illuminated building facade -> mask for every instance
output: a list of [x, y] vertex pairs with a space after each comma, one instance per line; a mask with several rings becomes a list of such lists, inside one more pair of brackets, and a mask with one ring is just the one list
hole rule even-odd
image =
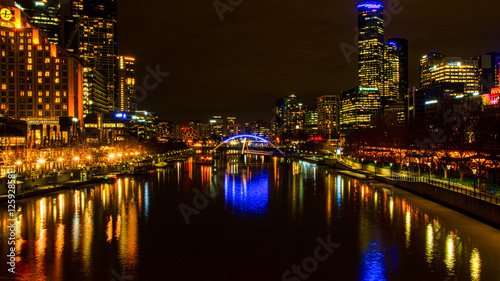
[[102, 74], [95, 69], [88, 67], [83, 67], [83, 105], [84, 115], [96, 113], [104, 113], [108, 112], [108, 103], [107, 96], [108, 98], [107, 78]]
[[236, 117], [227, 117], [226, 120], [226, 136], [231, 136], [238, 135], [239, 131], [238, 123], [237, 125], [236, 122]]
[[476, 58], [479, 62], [479, 78], [481, 93], [488, 94], [492, 92], [492, 88], [496, 88], [500, 87], [500, 53], [488, 53]]
[[277, 100], [275, 110], [275, 133], [278, 134], [282, 132], [286, 132], [295, 133], [299, 130], [304, 130], [305, 115], [306, 109], [304, 105], [300, 103], [298, 97], [292, 94], [286, 97]]
[[[0, 109], [8, 116], [15, 119], [26, 120], [30, 133], [37, 131], [28, 137], [32, 140], [39, 140], [68, 139], [69, 131], [61, 132], [60, 118], [74, 118], [75, 125], [81, 124], [83, 117], [82, 66], [76, 59], [66, 56], [58, 46], [51, 44], [46, 35], [37, 28], [30, 24], [28, 15], [15, 6], [12, 1], [4, 1], [0, 3], [9, 3], [10, 5], [0, 5], [0, 40], [1, 44], [0, 57]], [[72, 129], [76, 131], [76, 126]]]
[[382, 74], [384, 69], [384, 27], [383, 3], [376, 1], [368, 1], [360, 3], [357, 7], [358, 11], [358, 29], [359, 27], [358, 42], [359, 51], [358, 58], [358, 83], [359, 87], [368, 88], [382, 88], [383, 80]]
[[310, 137], [315, 136], [317, 136], [318, 132], [318, 112], [317, 107], [311, 107], [313, 108], [308, 108], [305, 115], [305, 128], [306, 132]]
[[328, 95], [322, 96], [317, 98], [317, 111], [318, 133], [327, 139], [337, 138], [339, 133], [340, 125], [340, 109], [341, 103], [340, 98], [341, 98], [340, 94], [338, 95]]
[[116, 0], [99, 0], [95, 1], [85, 0], [73, 0], [69, 3], [62, 6], [63, 22], [63, 39], [62, 44], [70, 54], [74, 54], [78, 57], [85, 67], [90, 67], [95, 69], [106, 76], [108, 85], [108, 95], [107, 99], [108, 111], [113, 111], [114, 104], [116, 93], [118, 87], [117, 78], [118, 74], [117, 61], [118, 48], [117, 39], [117, 5]]
[[447, 83], [463, 84], [465, 92], [457, 94], [471, 94], [478, 93], [480, 89], [479, 81], [478, 60], [470, 59], [472, 60], [464, 60], [460, 57], [445, 57], [438, 53], [431, 53], [421, 58], [420, 63], [420, 85], [422, 89], [433, 88], [440, 84]]
[[166, 142], [171, 139], [173, 138], [174, 129], [173, 122], [173, 121], [164, 120], [160, 120], [159, 122], [158, 120], [157, 133], [157, 137], [158, 141], [162, 142]]
[[118, 83], [119, 83], [117, 96], [115, 98], [115, 111], [121, 112], [126, 111], [133, 111], [136, 109], [136, 105], [131, 101], [134, 97], [135, 93], [135, 60], [133, 57], [125, 56], [118, 56]]
[[366, 1], [357, 5], [358, 13], [358, 26], [359, 30], [358, 39], [358, 46], [359, 50], [358, 59], [358, 86], [354, 91], [350, 90], [343, 94], [342, 107], [342, 123], [341, 127], [345, 130], [351, 130], [364, 127], [369, 127], [373, 115], [401, 99], [401, 90], [407, 87], [407, 80], [408, 74], [405, 68], [407, 69], [408, 52], [408, 43], [406, 39], [396, 38], [384, 45], [384, 7], [382, 3], [378, 1]]
[[59, 1], [54, 1], [40, 0], [36, 1], [32, 0], [17, 0], [17, 2], [31, 18], [31, 23], [38, 28], [46, 33], [48, 39], [50, 43], [58, 45], [61, 37], [61, 31], [60, 20], [61, 18]]
[[224, 118], [223, 120], [222, 116], [213, 116], [212, 119], [209, 120], [209, 129], [210, 137], [216, 139], [221, 139], [223, 136]]
[[408, 40], [404, 38], [395, 38], [389, 37], [388, 44], [396, 49], [396, 53], [398, 60], [398, 65], [399, 69], [397, 71], [397, 78], [399, 86], [399, 94], [401, 99], [408, 91], [409, 87], [409, 63], [408, 56], [409, 58], [408, 44]]

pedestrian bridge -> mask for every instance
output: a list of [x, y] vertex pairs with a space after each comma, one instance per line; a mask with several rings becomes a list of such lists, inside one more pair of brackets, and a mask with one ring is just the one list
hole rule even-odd
[[259, 144], [269, 146], [273, 148], [277, 151], [282, 155], [286, 154], [265, 138], [258, 136], [246, 134], [242, 134], [240, 135], [233, 136], [226, 139], [214, 148], [210, 153], [213, 153], [220, 147], [224, 145], [229, 145], [233, 144], [233, 145], [239, 141], [242, 145], [241, 155], [242, 154], [248, 153], [255, 154], [271, 155], [271, 153], [264, 151], [257, 150], [252, 144]]

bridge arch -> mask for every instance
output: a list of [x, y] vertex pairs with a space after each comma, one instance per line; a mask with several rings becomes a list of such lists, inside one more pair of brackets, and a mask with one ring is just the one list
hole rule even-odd
[[282, 151], [276, 146], [268, 140], [265, 138], [259, 136], [247, 134], [240, 134], [242, 135], [238, 135], [230, 137], [224, 140], [211, 151], [212, 153], [216, 151], [216, 149], [225, 144], [231, 141], [238, 139], [252, 139], [260, 141], [270, 145], [277, 150], [280, 154], [284, 155], [286, 154]]

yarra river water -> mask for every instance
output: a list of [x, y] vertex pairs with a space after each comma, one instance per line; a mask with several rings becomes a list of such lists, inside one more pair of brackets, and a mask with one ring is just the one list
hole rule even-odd
[[232, 156], [217, 160], [214, 166], [197, 165], [190, 159], [159, 170], [157, 175], [119, 179], [116, 183], [60, 192], [18, 201], [16, 237], [16, 275], [7, 271], [7, 204], [0, 204], [0, 262], [0, 280], [96, 280], [113, 281], [136, 280], [214, 280], [218, 281], [327, 280], [500, 280], [500, 231], [457, 212], [380, 182], [359, 180], [339, 174], [334, 170], [300, 162], [280, 166], [278, 158], [255, 156], [241, 158]]

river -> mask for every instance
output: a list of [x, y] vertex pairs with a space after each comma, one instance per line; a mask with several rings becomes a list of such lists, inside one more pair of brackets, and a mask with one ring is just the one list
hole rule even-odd
[[384, 183], [373, 181], [362, 181], [340, 174], [335, 170], [297, 161], [289, 165], [280, 165], [280, 159], [267, 156], [228, 156], [216, 160], [215, 165], [198, 165], [191, 159], [176, 163], [152, 176], [120, 178], [116, 183], [59, 192], [17, 201], [15, 240], [16, 265], [14, 274], [7, 271], [9, 223], [6, 203], [0, 206], [0, 228], [3, 234], [0, 238], [0, 280], [101, 280], [110, 281], [137, 280], [254, 280], [367, 280], [500, 280], [500, 230], [442, 206]]

